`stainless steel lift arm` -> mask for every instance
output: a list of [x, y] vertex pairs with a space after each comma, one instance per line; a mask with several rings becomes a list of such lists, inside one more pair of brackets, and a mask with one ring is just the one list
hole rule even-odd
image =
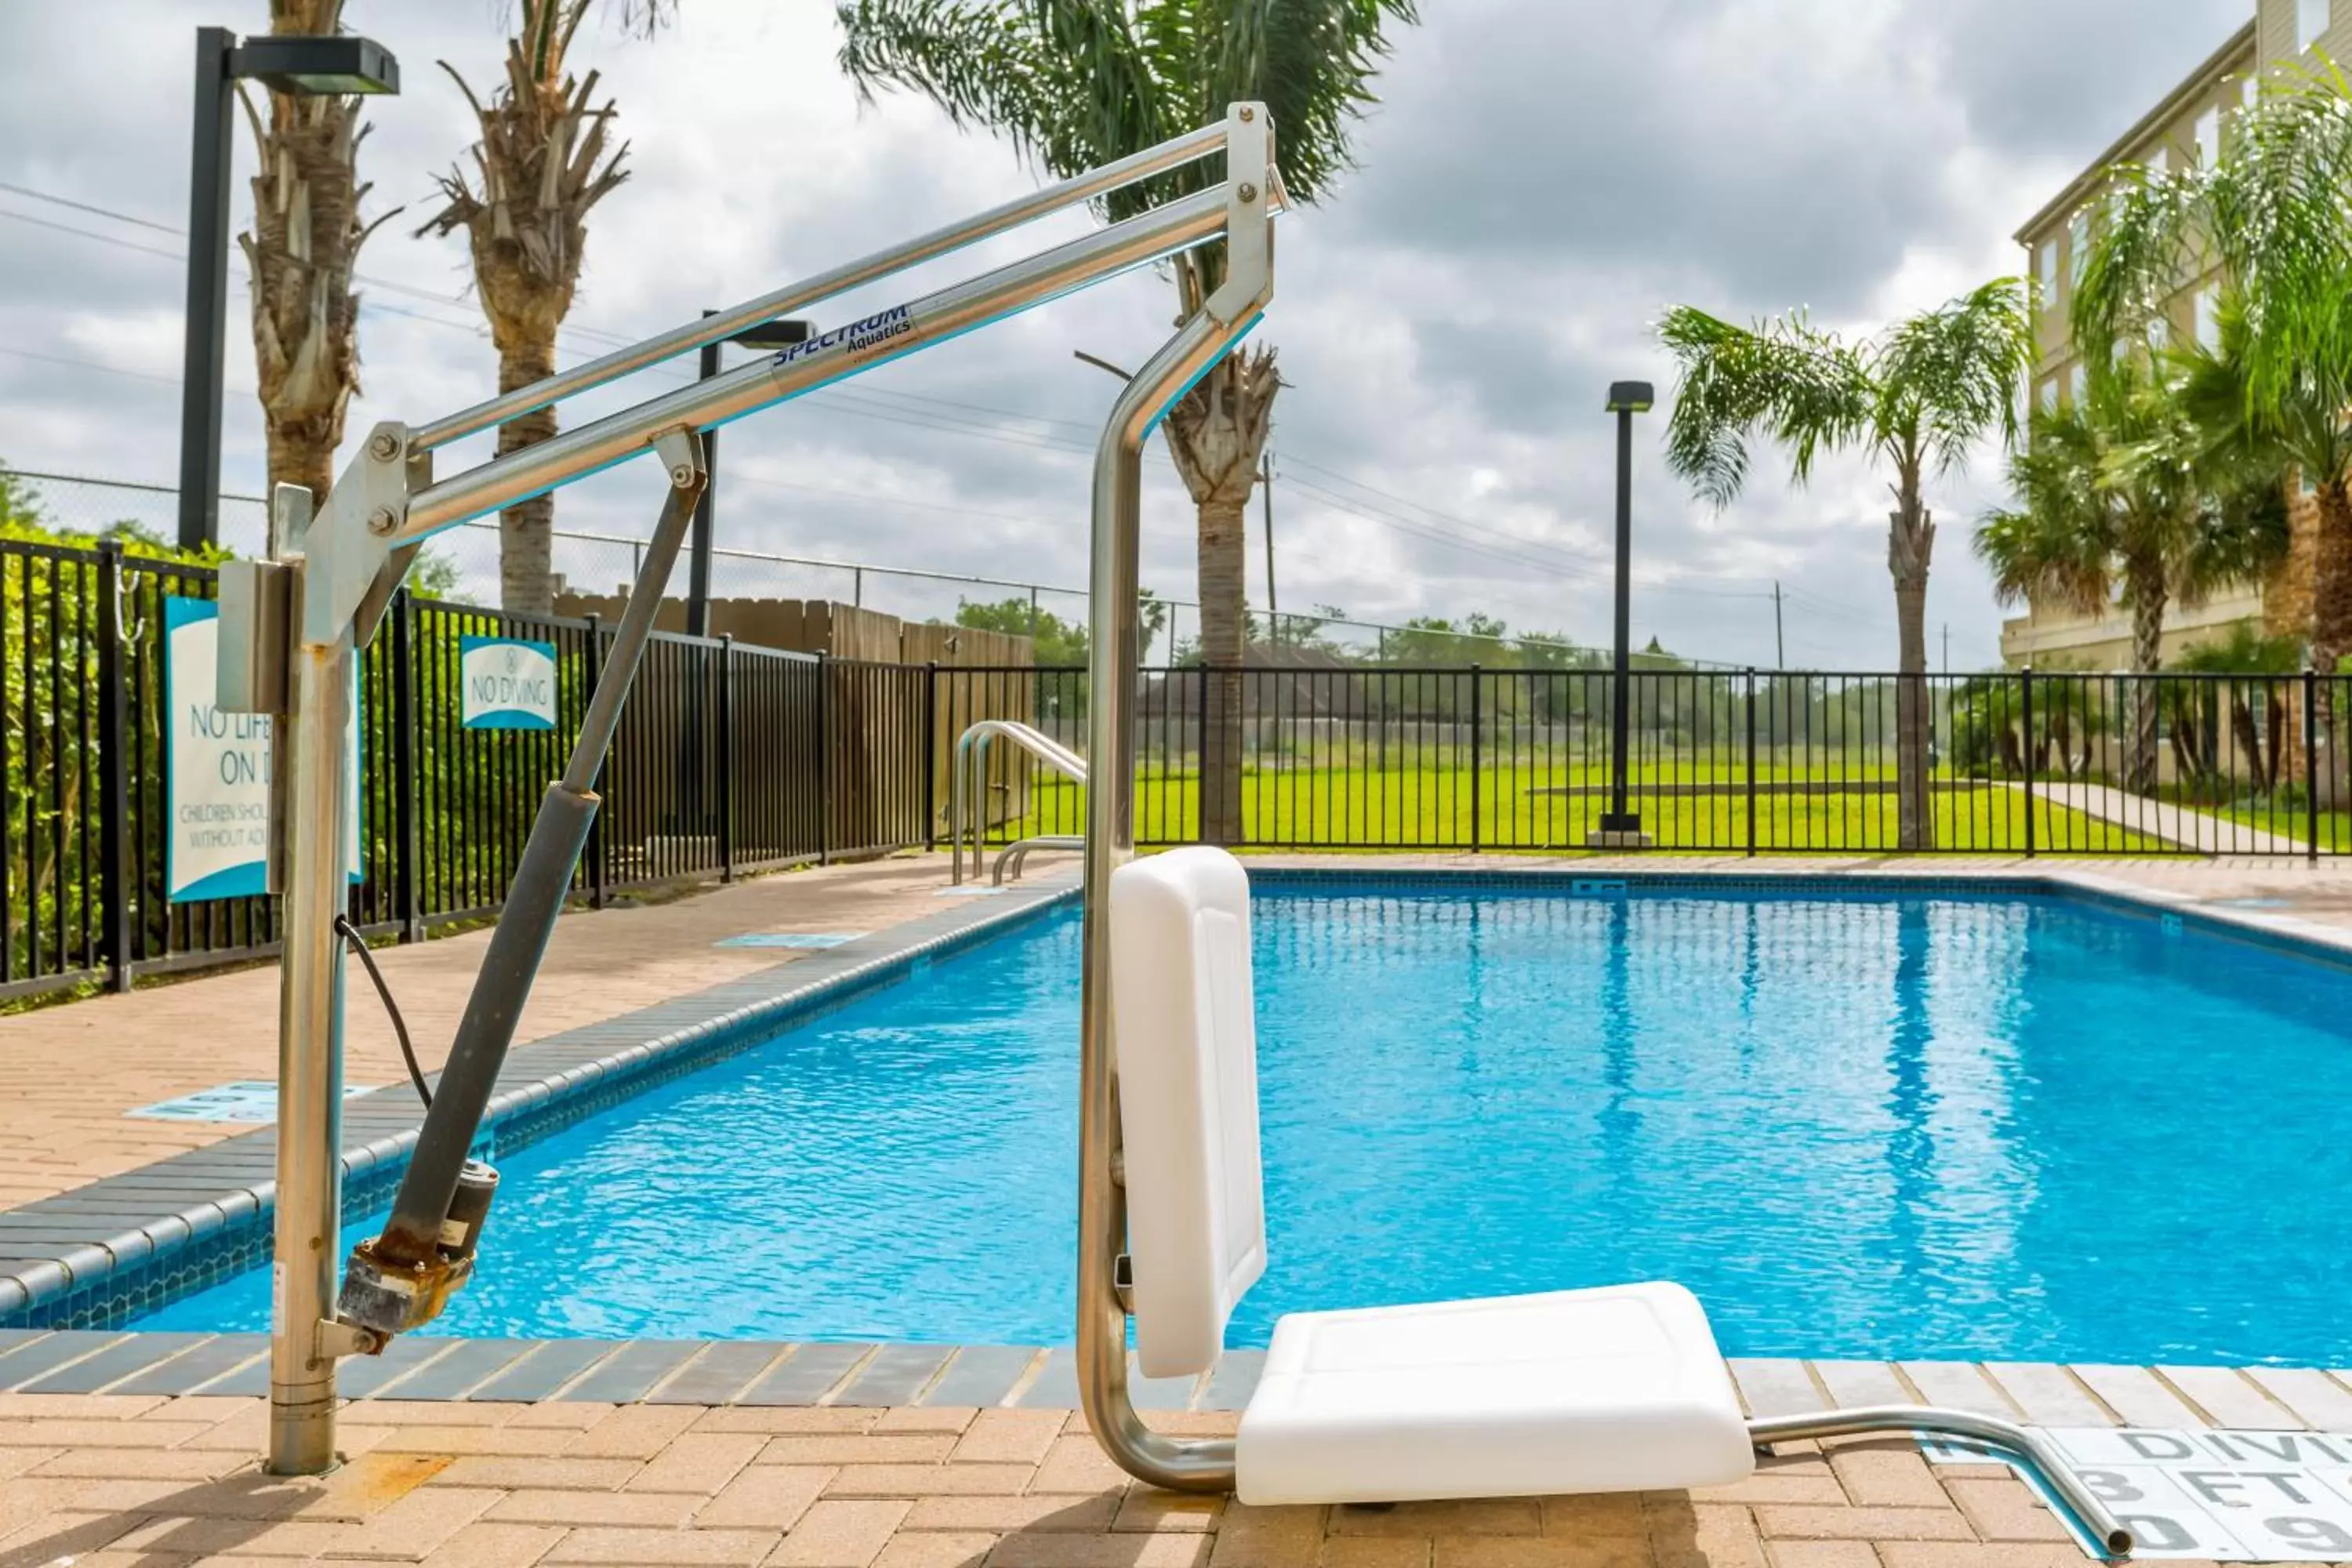
[[[694, 503], [707, 481], [699, 432], [1139, 266], [1206, 243], [1225, 245], [1227, 279], [1124, 398], [1116, 426], [1136, 445], [1169, 400], [1253, 325], [1271, 290], [1272, 220], [1285, 205], [1263, 105], [1234, 104], [1223, 121], [424, 426], [380, 424], [311, 517], [306, 493], [288, 489], [284, 511], [298, 523], [264, 561], [224, 574], [223, 705], [280, 715], [273, 873], [285, 898], [269, 1466], [277, 1473], [316, 1473], [333, 1465], [334, 1360], [381, 1350], [394, 1334], [430, 1320], [467, 1278], [496, 1173], [467, 1161], [597, 806], [595, 781]], [[331, 923], [343, 900], [341, 847], [349, 821], [345, 725], [354, 666], [423, 538], [650, 450], [659, 451], [671, 488], [565, 774], [549, 786], [384, 1232], [353, 1250], [337, 1299], [343, 952]], [[677, 391], [436, 482], [433, 450], [776, 315], [818, 302], [1036, 218], [1222, 153], [1223, 183], [974, 278], [845, 324], [763, 361]], [[1155, 386], [1169, 395], [1148, 410], [1139, 400]]]

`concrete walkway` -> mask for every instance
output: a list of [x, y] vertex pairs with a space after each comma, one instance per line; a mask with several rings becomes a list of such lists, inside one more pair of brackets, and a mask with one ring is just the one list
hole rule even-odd
[[[2170, 845], [2209, 855], [2286, 856], [2307, 854], [2306, 841], [2106, 785], [2081, 783], [2036, 782], [2033, 798]], [[2021, 793], [2025, 785], [2014, 783], [2008, 787]]]

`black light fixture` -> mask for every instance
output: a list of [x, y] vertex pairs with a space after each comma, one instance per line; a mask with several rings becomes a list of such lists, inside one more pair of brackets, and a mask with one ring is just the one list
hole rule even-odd
[[806, 320], [780, 318], [768, 321], [731, 335], [725, 341], [753, 351], [774, 351], [796, 345], [808, 340], [814, 333], [813, 324]]
[[[708, 637], [715, 511], [717, 428], [703, 434], [705, 465], [709, 478], [697, 505], [690, 536], [687, 630], [691, 637]], [[722, 340], [756, 352], [773, 352], [806, 342], [814, 332], [812, 323], [803, 319], [781, 318], [767, 320]], [[702, 345], [699, 361], [699, 377], [707, 380], [720, 374], [720, 342], [716, 341]], [[718, 312], [705, 310], [705, 318]]]
[[180, 460], [178, 543], [188, 550], [217, 543], [230, 193], [233, 83], [239, 79], [259, 80], [275, 91], [298, 96], [383, 95], [399, 92], [399, 70], [394, 55], [374, 40], [353, 36], [261, 36], [240, 41], [229, 28], [197, 28]]
[[230, 78], [257, 79], [274, 90], [296, 96], [394, 95], [400, 91], [397, 60], [375, 40], [357, 36], [268, 36], [250, 37], [232, 50], [228, 69]]
[[1612, 778], [1611, 808], [1601, 816], [1599, 829], [1587, 836], [1591, 847], [1616, 848], [1647, 847], [1654, 840], [1642, 830], [1641, 818], [1629, 804], [1630, 689], [1630, 559], [1632, 544], [1632, 456], [1633, 415], [1649, 411], [1654, 404], [1654, 388], [1650, 383], [1625, 381], [1611, 384], [1606, 409], [1617, 416], [1616, 539], [1614, 629], [1612, 716]]

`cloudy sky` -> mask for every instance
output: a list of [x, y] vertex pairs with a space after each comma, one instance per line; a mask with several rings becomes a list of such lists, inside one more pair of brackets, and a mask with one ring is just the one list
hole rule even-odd
[[[1612, 378], [1672, 379], [1649, 330], [1664, 304], [1687, 300], [1738, 318], [1804, 304], [1822, 321], [1862, 332], [2021, 265], [2009, 234], [2250, 14], [2249, 0], [1423, 0], [1426, 26], [1402, 36], [1355, 146], [1361, 167], [1321, 206], [1285, 221], [1276, 303], [1262, 331], [1283, 353], [1275, 493], [1279, 602], [1380, 620], [1484, 611], [1521, 627], [1606, 640], [1611, 443], [1601, 399]], [[960, 135], [917, 99], [861, 105], [835, 68], [835, 29], [824, 0], [686, 0], [682, 26], [650, 44], [603, 30], [581, 52], [617, 99], [635, 176], [595, 212], [565, 363], [898, 240], [1029, 188], [1035, 175], [991, 138]], [[265, 26], [262, 0], [0, 3], [0, 458], [19, 468], [170, 485], [175, 472], [192, 28]], [[1171, 289], [1141, 272], [727, 429], [721, 447], [720, 542], [779, 553], [1066, 584], [1082, 583], [1088, 445], [1113, 386], [1072, 350], [1135, 363], [1169, 329]], [[1738, 504], [1719, 515], [1686, 496], [1657, 458], [1654, 416], [1638, 445], [1636, 635], [1699, 658], [1771, 663], [1774, 579], [1784, 584], [1790, 665], [1885, 668], [1895, 654], [1882, 483], [1862, 466], [1833, 468], [1799, 492], [1767, 461]], [[430, 175], [464, 154], [472, 122], [440, 59], [479, 84], [494, 77], [502, 8], [494, 0], [348, 0], [347, 21], [401, 57], [405, 93], [371, 107], [370, 214], [403, 206], [364, 250], [363, 393], [351, 413], [353, 439], [379, 417], [425, 422], [492, 391], [496, 359], [469, 296], [462, 241], [410, 237], [434, 205]], [[1943, 524], [1929, 616], [1958, 668], [1994, 660], [2000, 614], [1966, 544], [2000, 478], [1990, 458], [1933, 492]], [[241, 267], [232, 273], [226, 489], [257, 494], [265, 478]], [[1192, 596], [1191, 513], [1171, 467], [1148, 465], [1145, 581], [1171, 597]], [[562, 492], [558, 527], [619, 536], [646, 531], [659, 478], [637, 464]], [[1077, 215], [816, 313], [826, 323], [927, 291], [928, 284], [1076, 231]], [[52, 510], [83, 522], [136, 511], [167, 523], [169, 499], [49, 486]], [[848, 595], [844, 574], [730, 564], [738, 592]], [[952, 610], [958, 589], [871, 574], [866, 602], [919, 616]], [[606, 589], [626, 566], [625, 547], [574, 546], [558, 560], [577, 584]], [[446, 544], [469, 571], [488, 565], [495, 542], [476, 534]], [[247, 222], [250, 145], [241, 144], [236, 222]], [[573, 422], [635, 399], [601, 396], [569, 405]], [[1253, 513], [1252, 600], [1263, 604], [1262, 547]], [[679, 373], [650, 373], [636, 395], [675, 385]]]

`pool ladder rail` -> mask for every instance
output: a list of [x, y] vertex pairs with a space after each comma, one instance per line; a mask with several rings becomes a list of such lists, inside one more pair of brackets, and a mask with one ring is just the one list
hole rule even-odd
[[[950, 764], [950, 843], [952, 886], [961, 886], [965, 879], [965, 845], [968, 837], [971, 848], [971, 874], [976, 881], [985, 865], [988, 787], [986, 771], [991, 742], [1001, 740], [1013, 744], [1081, 786], [1087, 782], [1087, 764], [1076, 753], [1033, 726], [1013, 720], [990, 719], [971, 723], [959, 735]], [[1086, 841], [1080, 836], [1042, 835], [1020, 838], [1000, 852], [991, 880], [997, 887], [1017, 875], [1029, 852], [1044, 848], [1084, 849]]]

